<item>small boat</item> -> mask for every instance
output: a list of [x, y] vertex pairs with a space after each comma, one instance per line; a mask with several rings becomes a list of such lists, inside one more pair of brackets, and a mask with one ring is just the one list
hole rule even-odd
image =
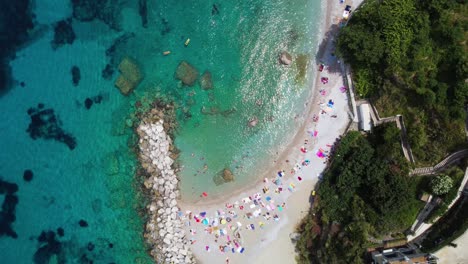
[[163, 54], [165, 56], [169, 55], [171, 52], [172, 51], [164, 51]]
[[188, 46], [190, 42], [190, 38], [189, 38], [185, 41], [184, 45], [187, 46]]

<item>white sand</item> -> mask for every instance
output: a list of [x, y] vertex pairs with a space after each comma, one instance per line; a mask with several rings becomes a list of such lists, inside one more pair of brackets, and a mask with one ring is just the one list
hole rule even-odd
[[[239, 228], [242, 238], [238, 242], [245, 250], [243, 254], [230, 252], [226, 253], [221, 253], [218, 246], [227, 244], [227, 236], [221, 236], [215, 243], [215, 235], [205, 232], [206, 225], [185, 219], [192, 226], [186, 226], [187, 239], [197, 240], [191, 247], [199, 263], [226, 263], [226, 257], [232, 263], [295, 263], [295, 256], [294, 247], [289, 237], [310, 207], [309, 198], [310, 194], [318, 180], [318, 176], [325, 168], [325, 159], [318, 158], [316, 153], [320, 148], [327, 152], [337, 138], [343, 133], [349, 121], [349, 111], [347, 93], [342, 93], [339, 88], [343, 86], [341, 73], [337, 74], [332, 74], [325, 70], [321, 73], [317, 72], [316, 83], [313, 88], [315, 94], [303, 126], [299, 131], [287, 152], [281, 155], [290, 161], [288, 163], [283, 160], [277, 162], [276, 167], [266, 173], [269, 183], [257, 182], [254, 186], [215, 200], [200, 201], [193, 204], [180, 203], [182, 213], [190, 210], [195, 215], [205, 211], [211, 223], [217, 216], [216, 211], [221, 210], [226, 213], [230, 210], [234, 211], [239, 216], [229, 223], [216, 225], [227, 230], [231, 240], [235, 238], [228, 225], [237, 226], [236, 222], [240, 222], [243, 226]], [[341, 17], [345, 4], [339, 4], [339, 0], [334, 0], [324, 3], [326, 10], [322, 25], [321, 40], [330, 27], [332, 23], [336, 23]], [[250, 210], [251, 202], [245, 205], [241, 199], [252, 196], [256, 193], [262, 194], [261, 200], [266, 204], [265, 196], [270, 196], [274, 201], [275, 210], [269, 211], [260, 205]], [[279, 195], [273, 191], [278, 187], [271, 182], [277, 177], [277, 171], [285, 169], [286, 175], [282, 177], [283, 190]], [[331, 40], [321, 57], [333, 68], [340, 68], [336, 60], [329, 61], [332, 48]], [[331, 99], [335, 102], [330, 112], [326, 114], [320, 114], [320, 103], [326, 103]], [[261, 215], [250, 219], [244, 218], [244, 214], [261, 208]], [[267, 220], [262, 216], [267, 212], [278, 215], [280, 221]], [[245, 207], [242, 211], [238, 208], [226, 209], [225, 204], [237, 202]], [[297, 163], [301, 169], [292, 176], [291, 170]], [[361, 0], [347, 1], [346, 3], [352, 5], [354, 9]], [[329, 81], [326, 85], [320, 82], [321, 77], [328, 77]], [[291, 182], [295, 185], [294, 191], [290, 192], [287, 188]], [[284, 202], [285, 206], [281, 213], [276, 206]], [[261, 191], [264, 186], [269, 186], [269, 193], [265, 194]], [[318, 130], [318, 137], [313, 137], [309, 131]], [[311, 161], [308, 166], [299, 165], [306, 159]], [[304, 154], [299, 150], [304, 145], [309, 151]], [[312, 121], [314, 115], [318, 115], [320, 120], [316, 123]], [[246, 226], [254, 224], [255, 230], [247, 230]], [[327, 92], [325, 96], [318, 93], [322, 88]], [[263, 230], [259, 226], [259, 222], [265, 223]], [[189, 229], [196, 230], [196, 234], [192, 235]], [[230, 215], [218, 216], [218, 220]], [[210, 246], [210, 252], [206, 252], [206, 246]], [[298, 180], [297, 176], [302, 177], [302, 181]], [[307, 138], [309, 144], [304, 144]], [[231, 243], [232, 248], [238, 248]], [[330, 116], [337, 115], [336, 119]]]

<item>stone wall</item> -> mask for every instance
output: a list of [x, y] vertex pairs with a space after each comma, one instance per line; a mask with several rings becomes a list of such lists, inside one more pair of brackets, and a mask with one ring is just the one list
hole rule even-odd
[[[151, 175], [144, 182], [145, 187], [151, 191], [151, 202], [147, 207], [149, 218], [146, 224], [145, 238], [152, 248], [151, 253], [157, 263], [196, 263], [186, 239], [183, 224], [178, 215], [180, 210], [177, 204], [177, 200], [180, 194], [178, 188], [178, 180], [172, 167], [173, 163], [172, 142], [170, 138], [166, 133], [163, 119], [155, 120], [155, 114], [152, 118], [143, 119], [138, 128], [140, 154], [139, 157], [142, 167]], [[151, 113], [158, 112], [153, 109]], [[164, 116], [161, 111], [160, 116]]]

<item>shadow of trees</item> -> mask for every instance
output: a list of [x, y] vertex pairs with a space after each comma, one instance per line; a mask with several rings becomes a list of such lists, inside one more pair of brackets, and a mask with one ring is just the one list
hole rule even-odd
[[341, 68], [338, 62], [339, 58], [335, 57], [335, 46], [338, 35], [340, 28], [338, 24], [332, 24], [328, 29], [318, 47], [317, 52], [315, 56], [315, 61], [316, 65], [320, 65], [323, 62], [326, 66], [326, 71], [332, 74], [341, 74]]

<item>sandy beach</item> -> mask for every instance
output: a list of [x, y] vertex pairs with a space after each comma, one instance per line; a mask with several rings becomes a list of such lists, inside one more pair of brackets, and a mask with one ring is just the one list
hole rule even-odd
[[339, 61], [331, 54], [333, 50], [334, 33], [328, 32], [332, 25], [338, 23], [347, 4], [355, 8], [361, 1], [346, 1], [342, 4], [338, 0], [322, 2], [323, 14], [319, 43], [328, 35], [327, 42], [322, 44], [317, 57], [327, 65], [322, 72], [317, 71], [313, 88], [313, 96], [309, 103], [309, 112], [303, 117], [304, 123], [297, 133], [287, 150], [265, 175], [263, 179], [241, 190], [217, 199], [207, 199], [191, 204], [180, 201], [181, 218], [186, 232], [186, 239], [190, 241], [191, 249], [199, 263], [295, 263], [294, 245], [289, 236], [310, 207], [311, 192], [325, 168], [328, 155], [334, 143], [343, 133], [350, 121], [350, 112], [347, 95], [340, 69]]

